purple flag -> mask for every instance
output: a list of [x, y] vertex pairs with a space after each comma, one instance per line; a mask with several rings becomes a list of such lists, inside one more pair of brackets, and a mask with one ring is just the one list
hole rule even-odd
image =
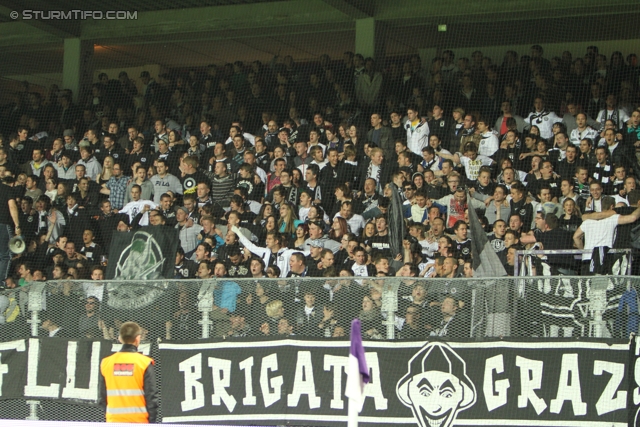
[[369, 370], [367, 366], [361, 335], [361, 325], [359, 319], [353, 319], [351, 326], [350, 338], [351, 342], [348, 364], [347, 381], [345, 393], [349, 399], [348, 422], [349, 427], [357, 425], [357, 421], [358, 413], [361, 412], [364, 402], [364, 385], [370, 381]]

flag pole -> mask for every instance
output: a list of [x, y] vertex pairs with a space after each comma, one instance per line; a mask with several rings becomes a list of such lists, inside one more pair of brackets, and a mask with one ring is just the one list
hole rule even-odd
[[367, 365], [362, 340], [360, 319], [354, 319], [351, 324], [350, 339], [350, 349], [348, 362], [347, 381], [345, 393], [348, 398], [348, 427], [358, 427], [358, 415], [361, 411], [364, 403], [364, 385], [370, 381], [369, 371]]

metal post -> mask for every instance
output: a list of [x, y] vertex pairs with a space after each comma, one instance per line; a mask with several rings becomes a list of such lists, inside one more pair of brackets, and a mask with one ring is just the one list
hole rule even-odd
[[31, 336], [34, 337], [38, 337], [39, 334], [38, 331], [40, 321], [39, 316], [39, 311], [31, 311], [31, 319], [27, 320], [28, 324], [29, 322], [31, 326]]
[[395, 339], [395, 330], [396, 312], [398, 308], [398, 299], [397, 294], [399, 286], [399, 283], [392, 279], [389, 283], [384, 283], [382, 291], [382, 304], [381, 311], [387, 313], [387, 318], [383, 323], [387, 328], [387, 339], [391, 340]]
[[46, 284], [38, 282], [31, 282], [27, 290], [28, 294], [28, 310], [31, 311], [31, 319], [26, 321], [31, 324], [31, 336], [36, 337], [38, 336], [38, 330], [40, 321], [39, 316], [40, 311], [46, 308], [45, 289]]
[[209, 315], [210, 311], [203, 311], [202, 314], [202, 320], [198, 321], [199, 324], [202, 325], [202, 338], [204, 339], [208, 339], [209, 337], [210, 330], [210, 326], [212, 323], [210, 320]]
[[470, 333], [470, 337], [474, 337], [473, 336], [475, 325], [474, 320], [475, 316], [476, 302], [476, 294], [477, 290], [474, 285], [472, 289], [471, 310], [471, 316]]
[[30, 407], [29, 412], [29, 416], [25, 418], [27, 419], [25, 420], [39, 420], [38, 413], [38, 406], [40, 405], [40, 401], [34, 400], [27, 400], [26, 402], [29, 406]]
[[210, 337], [210, 327], [212, 323], [210, 319], [210, 313], [212, 310], [214, 301], [213, 294], [216, 284], [216, 280], [204, 280], [201, 285], [198, 297], [198, 309], [202, 314], [202, 320], [197, 322], [202, 326], [202, 338], [206, 339]]

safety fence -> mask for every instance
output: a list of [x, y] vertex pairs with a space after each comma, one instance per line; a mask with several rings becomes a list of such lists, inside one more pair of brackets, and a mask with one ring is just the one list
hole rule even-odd
[[[334, 357], [333, 351], [347, 351], [350, 320], [360, 318], [366, 348], [381, 347], [377, 354], [412, 349], [406, 356], [407, 360], [426, 342], [448, 341], [454, 352], [486, 351], [504, 348], [504, 339], [520, 342], [506, 347], [528, 349], [533, 359], [551, 356], [535, 354], [536, 348], [558, 349], [567, 341], [549, 338], [573, 338], [584, 344], [592, 342], [589, 338], [604, 338], [611, 344], [638, 330], [637, 278], [628, 276], [573, 277], [569, 276], [521, 276], [508, 278], [460, 279], [370, 278], [215, 279], [184, 281], [69, 281], [36, 283], [3, 292], [0, 297], [0, 349], [9, 351], [17, 341], [25, 348], [24, 370], [38, 369], [38, 359], [48, 367], [49, 374], [38, 373], [20, 396], [8, 397], [9, 375], [1, 385], [0, 412], [3, 418], [93, 421], [103, 420], [103, 411], [93, 402], [73, 398], [78, 391], [70, 391], [67, 399], [43, 398], [31, 392], [46, 384], [59, 384], [60, 398], [69, 384], [70, 369], [79, 371], [74, 377], [78, 390], [84, 374], [89, 388], [91, 369], [70, 368], [69, 355], [76, 351], [78, 365], [99, 353], [101, 357], [118, 349], [117, 338], [119, 326], [123, 321], [136, 321], [144, 328], [141, 349], [159, 361], [158, 382], [166, 389], [162, 372], [169, 352], [215, 351], [217, 361], [226, 350], [234, 367], [253, 354], [264, 363], [269, 354], [265, 349], [276, 348], [281, 368], [298, 366], [301, 348], [315, 347], [325, 360], [315, 362], [320, 368]], [[161, 412], [171, 407], [169, 422], [222, 422], [226, 417], [214, 418], [203, 408], [204, 418], [185, 419], [174, 406], [162, 405]], [[281, 408], [275, 419], [288, 420], [289, 424], [312, 424], [312, 420], [287, 416], [292, 411]], [[394, 363], [388, 354], [391, 371], [397, 373], [407, 366]], [[281, 386], [290, 391], [297, 380], [293, 377], [290, 384]], [[246, 387], [234, 382], [242, 379], [237, 372], [232, 387]], [[271, 386], [257, 394], [275, 393]], [[37, 341], [40, 356], [31, 354]], [[382, 408], [380, 401], [375, 402], [376, 411]]]

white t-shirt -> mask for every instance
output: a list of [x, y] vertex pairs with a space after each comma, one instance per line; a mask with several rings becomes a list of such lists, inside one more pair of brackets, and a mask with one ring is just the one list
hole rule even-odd
[[[353, 214], [351, 218], [347, 220], [347, 223], [351, 232], [358, 236], [359, 236], [362, 229], [364, 228], [365, 224], [364, 218], [358, 214]], [[340, 213], [338, 213], [334, 216], [334, 220], [337, 217], [341, 217]]]
[[[139, 200], [137, 201], [132, 201], [126, 204], [119, 212], [120, 213], [129, 215], [130, 222], [142, 211], [145, 205], [150, 206], [150, 209], [154, 209], [158, 206], [152, 201], [148, 200]], [[143, 215], [139, 222], [139, 226], [144, 226], [149, 225], [148, 212]]]
[[492, 159], [486, 156], [482, 155], [478, 155], [475, 160], [471, 160], [471, 158], [464, 156], [460, 156], [460, 163], [464, 166], [466, 175], [469, 180], [473, 181], [477, 180], [479, 173], [480, 168], [483, 166], [489, 166], [493, 163]]
[[478, 154], [484, 156], [490, 156], [497, 152], [499, 148], [499, 141], [495, 133], [488, 131], [483, 134], [478, 147]]
[[615, 241], [618, 222], [620, 215], [616, 214], [608, 218], [600, 220], [585, 220], [580, 227], [584, 233], [584, 249], [590, 251], [582, 254], [582, 260], [585, 261], [591, 260], [592, 252], [593, 248], [601, 246], [612, 247]]

